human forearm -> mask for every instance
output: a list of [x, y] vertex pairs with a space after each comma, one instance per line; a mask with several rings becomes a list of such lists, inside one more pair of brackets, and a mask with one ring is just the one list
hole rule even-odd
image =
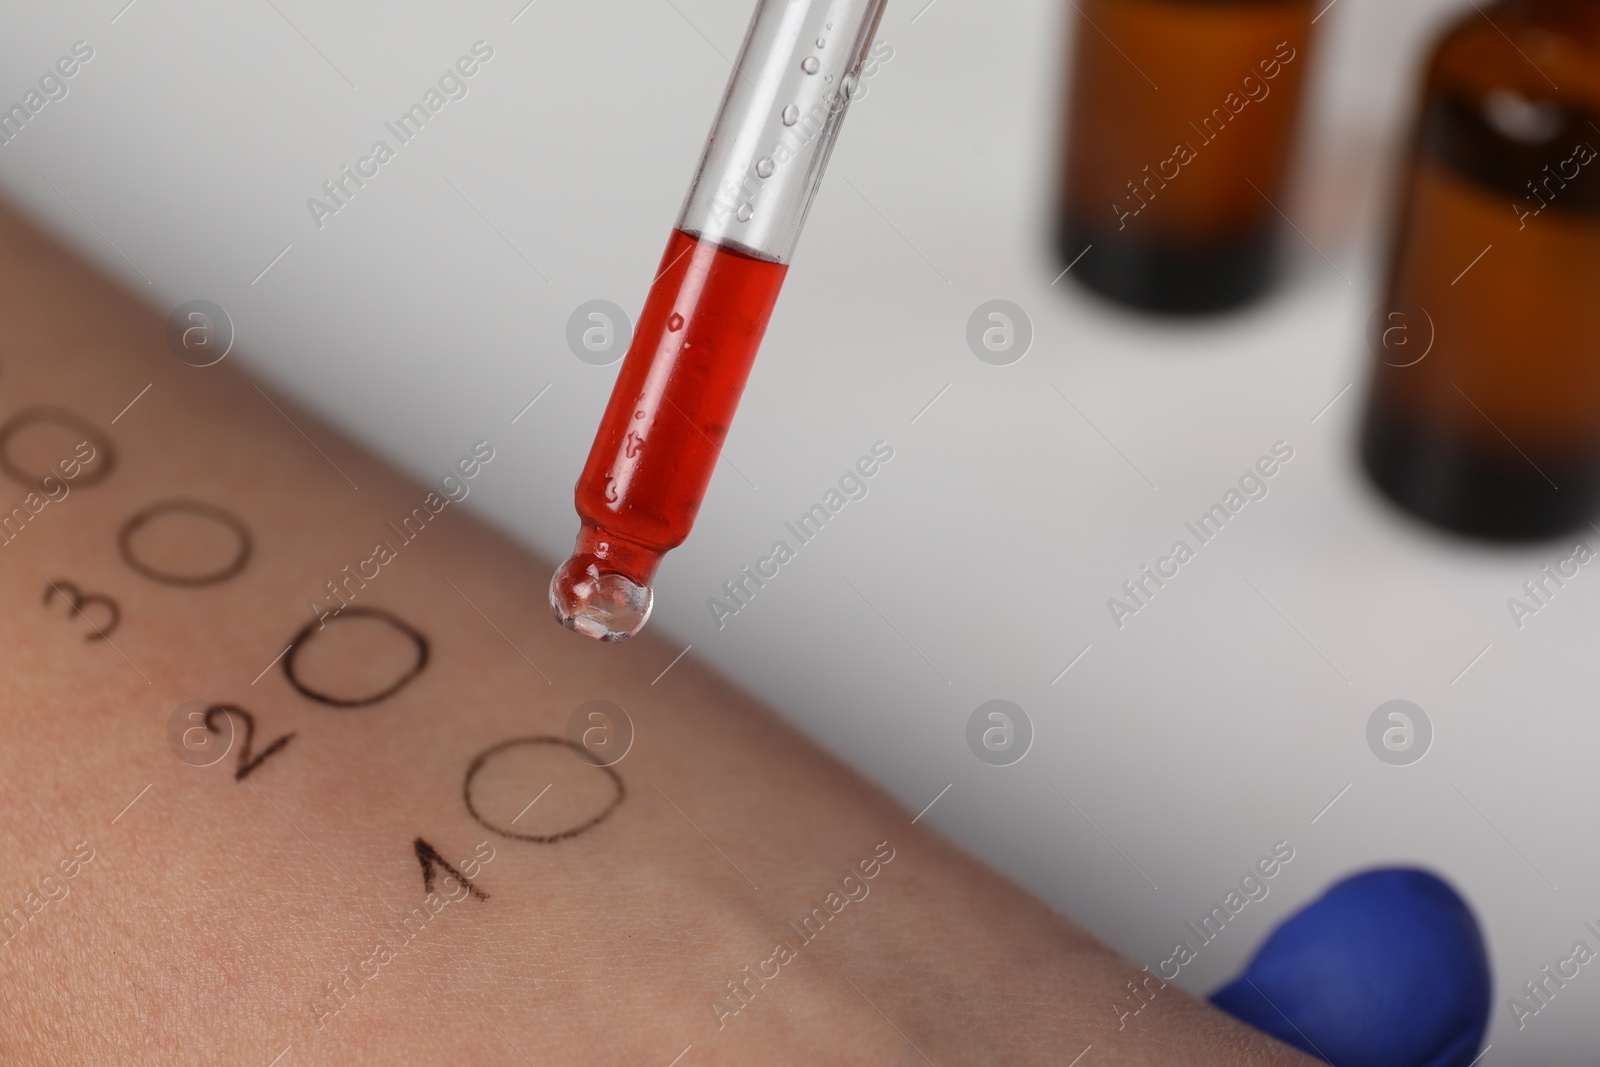
[[[43, 473], [87, 439], [96, 458], [38, 490], [0, 477], [0, 506], [22, 506], [0, 550], [0, 638], [8, 743], [1, 748], [0, 907], [21, 909], [0, 950], [0, 1046], [9, 1061], [264, 1063], [368, 1062], [611, 1063], [712, 1063], [1065, 1063], [1092, 1042], [1097, 1063], [1298, 1062], [1298, 1058], [1139, 972], [1035, 901], [958, 853], [695, 661], [649, 636], [606, 647], [560, 630], [543, 602], [549, 567], [476, 522], [441, 488], [410, 483], [224, 365], [196, 370], [163, 351], [159, 321], [5, 218], [0, 273], [8, 354], [0, 367], [0, 427], [41, 406], [69, 411], [91, 428], [24, 420], [6, 447], [22, 470]], [[631, 751], [607, 771], [584, 762], [570, 744], [573, 710], [599, 698], [625, 708], [635, 730]], [[240, 727], [231, 751], [212, 767], [187, 766], [167, 745], [173, 709], [198, 700], [189, 729]], [[1111, 1008], [1133, 979], [1155, 999], [1121, 1031]], [[460, 442], [482, 478], [516, 477], [508, 458]], [[55, 864], [81, 840], [95, 853], [67, 879]], [[203, 510], [147, 510], [180, 499]]]

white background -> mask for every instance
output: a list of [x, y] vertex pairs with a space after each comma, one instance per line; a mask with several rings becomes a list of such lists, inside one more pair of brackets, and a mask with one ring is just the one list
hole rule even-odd
[[[1275, 839], [1290, 840], [1296, 860], [1181, 977], [1201, 993], [1229, 979], [1275, 922], [1339, 877], [1373, 863], [1422, 863], [1449, 876], [1486, 922], [1496, 974], [1492, 1063], [1564, 1063], [1592, 1045], [1600, 977], [1584, 975], [1518, 1034], [1505, 998], [1600, 920], [1600, 864], [1595, 855], [1595, 616], [1600, 580], [1589, 568], [1519, 632], [1505, 600], [1571, 545], [1491, 551], [1440, 539], [1387, 510], [1362, 483], [1351, 454], [1392, 162], [1427, 39], [1461, 4], [1340, 0], [1320, 21], [1299, 180], [1281, 206], [1297, 223], [1285, 285], [1246, 314], [1197, 325], [1160, 325], [1107, 308], [1054, 276], [1049, 211], [1067, 4], [895, 1], [878, 35], [895, 49], [846, 124], [695, 534], [663, 567], [653, 624], [733, 676], [917, 812], [950, 784], [925, 818], [1136, 959], [1153, 964]], [[97, 55], [0, 157], [5, 192], [159, 308], [202, 297], [227, 307], [256, 371], [423, 479], [484, 437], [502, 457], [472, 488], [480, 512], [553, 560], [566, 554], [576, 527], [570, 492], [616, 372], [574, 359], [563, 338], [571, 310], [595, 297], [638, 311], [747, 23], [751, 0], [552, 0], [441, 4], [97, 0], [11, 6], [0, 43], [0, 101], [9, 104], [79, 38]], [[880, 438], [896, 450], [864, 500], [852, 503], [719, 633], [705, 603]], [[1105, 602], [1280, 439], [1296, 450], [1264, 500], [1252, 503], [1121, 631]], [[320, 231], [304, 203], [480, 38], [496, 50], [470, 86]], [[966, 718], [993, 697], [1020, 703], [1037, 730], [1030, 755], [1009, 769], [984, 766], [966, 749]], [[1005, 369], [979, 363], [963, 339], [972, 309], [997, 296], [1026, 308], [1037, 335], [1028, 357]], [[1429, 756], [1406, 769], [1380, 764], [1364, 741], [1372, 709], [1399, 696], [1423, 706], [1437, 731]]]

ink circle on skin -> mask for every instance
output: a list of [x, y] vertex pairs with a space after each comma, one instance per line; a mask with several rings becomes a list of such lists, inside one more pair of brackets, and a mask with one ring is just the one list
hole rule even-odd
[[1411, 701], [1396, 699], [1381, 704], [1369, 717], [1366, 728], [1366, 737], [1369, 748], [1381, 761], [1394, 766], [1406, 766], [1416, 763], [1426, 755], [1431, 746], [1434, 731], [1430, 719], [1423, 709]]
[[583, 362], [595, 366], [610, 366], [624, 357], [631, 343], [633, 328], [630, 320], [624, 309], [610, 301], [598, 299], [586, 302], [575, 309], [569, 317], [566, 327], [566, 339], [571, 352]]
[[[0, 468], [14, 481], [31, 489], [48, 492], [43, 480], [50, 476], [65, 481], [75, 489], [91, 487], [105, 480], [114, 468], [115, 450], [107, 436], [75, 413], [63, 409], [35, 406], [16, 413], [0, 428]], [[41, 423], [65, 427], [96, 448], [95, 469], [82, 471], [74, 478], [66, 479], [57, 471], [53, 470], [39, 476], [19, 469], [10, 457], [11, 440], [18, 431], [28, 426]]]
[[967, 721], [966, 737], [969, 748], [978, 759], [993, 766], [1010, 766], [1020, 761], [1030, 751], [1033, 738], [1033, 726], [1030, 718], [1020, 706], [1008, 700], [998, 699], [988, 701], [976, 708]]
[[969, 348], [980, 361], [993, 366], [1009, 366], [1021, 360], [1031, 348], [1034, 333], [1031, 319], [1021, 307], [1010, 301], [995, 299], [981, 304], [971, 313], [966, 326], [966, 337]]
[[[236, 515], [210, 503], [180, 498], [175, 498], [152, 504], [138, 512], [124, 524], [118, 536], [119, 549], [125, 564], [142, 576], [167, 585], [190, 588], [212, 585], [229, 580], [243, 571], [253, 552], [253, 540], [248, 528]], [[213, 521], [230, 531], [237, 538], [238, 545], [233, 559], [223, 566], [207, 572], [188, 574], [160, 570], [139, 559], [133, 548], [133, 536], [153, 521], [166, 514], [187, 514]]]
[[[291, 685], [304, 696], [319, 703], [338, 708], [352, 708], [368, 706], [380, 702], [397, 693], [426, 668], [430, 653], [428, 641], [421, 633], [393, 614], [380, 608], [349, 606], [325, 620], [313, 620], [295, 634], [283, 659], [283, 670]], [[389, 624], [414, 644], [416, 651], [415, 663], [400, 677], [381, 691], [358, 698], [343, 698], [320, 692], [306, 685], [296, 674], [295, 665], [297, 656], [307, 643], [326, 628], [348, 618], [373, 618]]]
[[225, 732], [217, 727], [212, 713], [219, 706], [204, 700], [191, 700], [179, 706], [168, 720], [166, 735], [168, 747], [181, 762], [194, 767], [210, 767], [223, 760], [231, 750], [236, 732], [232, 715], [223, 714], [228, 727]]
[[[508, 839], [545, 844], [554, 843], [577, 836], [604, 821], [621, 803], [625, 796], [625, 787], [622, 779], [610, 766], [597, 763], [584, 747], [563, 737], [549, 736], [531, 736], [505, 740], [486, 749], [474, 758], [465, 775], [463, 785], [463, 799], [470, 814], [485, 829]], [[579, 824], [551, 834], [526, 834], [495, 825], [476, 809], [473, 798], [474, 779], [489, 761], [502, 752], [516, 747], [541, 745], [563, 746], [570, 750], [585, 764], [607, 775], [614, 789], [614, 797], [598, 814]]]
[[1373, 355], [1389, 367], [1404, 368], [1421, 362], [1430, 352], [1436, 337], [1435, 327], [1431, 316], [1424, 307], [1409, 300], [1400, 300], [1376, 308], [1368, 320], [1366, 332], [1368, 347]]
[[566, 730], [566, 738], [568, 742], [582, 749], [597, 766], [608, 767], [619, 763], [629, 752], [634, 739], [634, 728], [631, 718], [623, 708], [610, 700], [596, 699], [580, 704], [569, 717]]
[[167, 320], [165, 331], [168, 348], [179, 360], [192, 367], [201, 368], [212, 366], [224, 359], [230, 352], [235, 340], [235, 331], [231, 318], [223, 308], [209, 300], [191, 300], [175, 308]]

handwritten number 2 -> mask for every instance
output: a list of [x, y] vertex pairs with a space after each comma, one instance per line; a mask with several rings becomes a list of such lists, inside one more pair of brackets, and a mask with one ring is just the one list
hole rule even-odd
[[215, 719], [237, 716], [244, 721], [244, 733], [236, 763], [235, 780], [241, 781], [258, 767], [262, 762], [282, 749], [296, 735], [292, 732], [284, 735], [274, 741], [258, 755], [252, 758], [253, 741], [255, 721], [250, 713], [234, 705], [214, 705], [205, 712], [203, 723], [207, 731], [213, 734], [221, 734]]

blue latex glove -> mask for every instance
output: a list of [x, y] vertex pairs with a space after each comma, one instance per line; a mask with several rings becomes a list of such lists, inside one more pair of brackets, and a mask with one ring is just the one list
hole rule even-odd
[[1475, 918], [1462, 898], [1443, 880], [1422, 870], [1394, 868], [1362, 872], [1336, 884], [1321, 897], [1281, 924], [1262, 945], [1242, 976], [1213, 994], [1211, 1003], [1244, 1022], [1337, 1067], [1468, 1067], [1477, 1055], [1489, 1021], [1491, 986], [1486, 947]]

